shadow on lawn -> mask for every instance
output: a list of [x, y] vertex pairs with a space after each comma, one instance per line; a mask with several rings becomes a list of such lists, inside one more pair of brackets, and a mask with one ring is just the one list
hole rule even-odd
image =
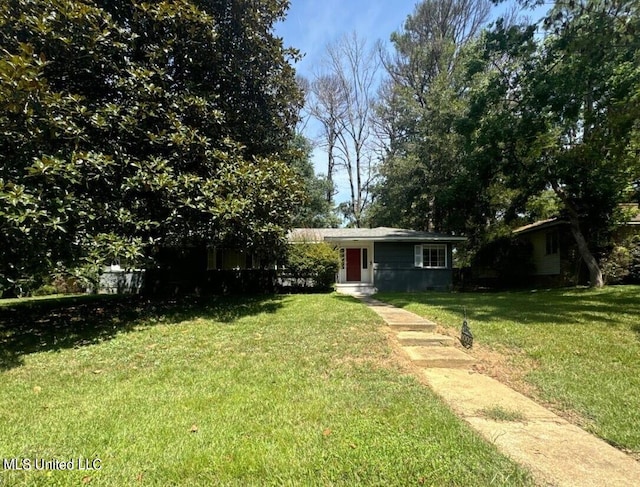
[[37, 352], [84, 346], [110, 339], [119, 333], [131, 331], [140, 324], [155, 325], [161, 317], [165, 323], [186, 321], [197, 318], [203, 318], [229, 324], [242, 317], [266, 312], [273, 313], [282, 306], [282, 298], [277, 296], [185, 298], [167, 300], [151, 299], [135, 296], [120, 296], [96, 295], [32, 300], [0, 306], [0, 370], [5, 370], [22, 365], [24, 355]]
[[415, 303], [441, 307], [462, 317], [466, 308], [468, 317], [476, 321], [506, 320], [526, 324], [538, 323], [542, 324], [573, 325], [589, 321], [616, 325], [620, 325], [619, 316], [625, 316], [631, 320], [640, 314], [640, 287], [622, 292], [601, 292], [585, 289], [560, 290], [531, 292], [481, 293], [443, 293], [409, 294], [380, 294], [377, 298], [403, 308]]

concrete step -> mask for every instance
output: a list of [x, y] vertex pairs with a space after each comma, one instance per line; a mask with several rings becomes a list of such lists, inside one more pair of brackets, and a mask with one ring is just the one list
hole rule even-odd
[[387, 322], [387, 324], [393, 331], [400, 332], [407, 331], [426, 332], [434, 332], [436, 328], [436, 324], [434, 323], [423, 321], [424, 322], [416, 321], [401, 321]]
[[454, 338], [436, 333], [421, 331], [399, 331], [396, 336], [400, 344], [404, 346], [452, 346], [454, 342]]
[[423, 331], [425, 332], [434, 331], [436, 327], [435, 323], [419, 316], [415, 314], [369, 297], [362, 297], [362, 301], [370, 307], [373, 311], [379, 315], [392, 330], [397, 331]]
[[416, 346], [402, 347], [413, 362], [418, 366], [430, 368], [452, 368], [457, 369], [468, 368], [475, 364], [476, 360], [467, 354], [458, 349], [452, 347], [430, 346], [432, 347]]
[[335, 289], [337, 293], [343, 294], [350, 295], [357, 298], [367, 298], [377, 292], [376, 288], [370, 284], [364, 283], [355, 283], [351, 284], [337, 284]]

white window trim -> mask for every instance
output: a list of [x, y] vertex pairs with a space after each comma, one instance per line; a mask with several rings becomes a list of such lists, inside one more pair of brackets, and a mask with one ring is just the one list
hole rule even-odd
[[[448, 269], [448, 248], [447, 244], [420, 244], [414, 246], [414, 266], [416, 267], [428, 269]], [[445, 259], [444, 266], [433, 266], [425, 265], [424, 260], [423, 253], [425, 248], [444, 248], [444, 253]]]
[[414, 245], [414, 266], [417, 267], [422, 268], [423, 266], [423, 248], [422, 244], [418, 245]]

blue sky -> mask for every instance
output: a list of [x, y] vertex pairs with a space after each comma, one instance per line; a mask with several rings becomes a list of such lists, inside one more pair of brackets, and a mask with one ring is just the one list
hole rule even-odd
[[277, 26], [276, 33], [284, 38], [285, 45], [300, 49], [306, 56], [296, 67], [299, 73], [305, 76], [311, 76], [321, 60], [327, 45], [334, 42], [344, 35], [356, 31], [359, 36], [373, 43], [379, 39], [388, 41], [390, 34], [401, 27], [406, 18], [414, 9], [417, 0], [291, 0], [290, 8], [285, 22]]
[[[372, 45], [379, 40], [388, 42], [391, 33], [401, 28], [408, 15], [414, 10], [417, 0], [291, 0], [290, 8], [285, 21], [276, 27], [276, 34], [283, 37], [285, 46], [299, 49], [304, 56], [296, 66], [297, 73], [310, 79], [321, 70], [322, 59], [328, 45], [334, 43], [342, 37], [355, 31], [359, 37]], [[338, 174], [335, 179], [339, 193], [336, 197], [337, 203], [348, 199], [348, 183], [345, 175]], [[326, 173], [326, 153], [317, 148], [312, 156], [317, 173]], [[305, 135], [312, 139], [318, 135], [320, 128], [311, 121], [307, 126]]]
[[[360, 37], [374, 44], [377, 40], [388, 42], [391, 33], [401, 28], [408, 15], [414, 10], [418, 0], [291, 0], [286, 20], [276, 26], [276, 34], [283, 37], [286, 46], [294, 47], [301, 50], [306, 56], [296, 67], [299, 73], [305, 76], [311, 76], [321, 60], [327, 45], [334, 42], [344, 35], [356, 31]], [[505, 0], [502, 4], [494, 8], [494, 17], [512, 5], [514, 0]], [[533, 13], [533, 17], [539, 17], [541, 11], [546, 10], [547, 6], [542, 6]]]

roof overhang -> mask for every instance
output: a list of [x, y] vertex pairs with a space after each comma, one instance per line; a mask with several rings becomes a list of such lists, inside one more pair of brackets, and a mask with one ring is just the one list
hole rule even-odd
[[379, 228], [336, 228], [338, 229], [300, 228], [294, 229], [289, 233], [288, 240], [294, 242], [321, 242], [323, 241], [337, 243], [342, 242], [451, 242], [463, 242], [467, 240], [466, 237], [396, 228], [378, 227]]
[[513, 234], [519, 235], [535, 231], [544, 230], [556, 227], [561, 225], [565, 225], [570, 222], [556, 218], [540, 221], [527, 225], [518, 228], [512, 231]]
[[360, 237], [338, 237], [340, 236], [332, 237], [328, 236], [324, 238], [325, 241], [334, 242], [348, 241], [355, 242], [359, 241], [372, 242], [452, 242], [462, 242], [467, 240], [467, 237], [447, 236], [417, 236], [413, 237], [409, 236], [394, 236], [382, 237], [384, 236], [368, 237], [364, 236]]

